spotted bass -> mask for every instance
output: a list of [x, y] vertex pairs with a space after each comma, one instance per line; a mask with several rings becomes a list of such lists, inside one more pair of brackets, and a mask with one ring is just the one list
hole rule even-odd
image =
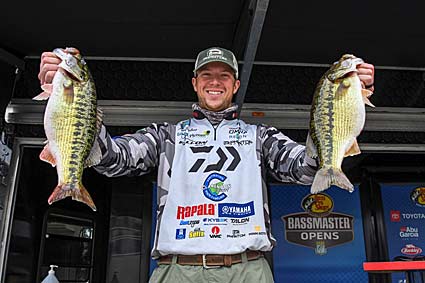
[[308, 155], [314, 158], [318, 157], [319, 163], [319, 169], [315, 176], [311, 189], [311, 193], [317, 193], [325, 190], [334, 185], [352, 192], [354, 187], [341, 169], [341, 165], [344, 157], [360, 154], [360, 150], [356, 138], [362, 130], [365, 122], [365, 103], [373, 107], [373, 104], [368, 99], [373, 92], [362, 88], [356, 67], [365, 61], [352, 55], [344, 54], [339, 61], [335, 62], [325, 74], [321, 78], [316, 88], [313, 99], [310, 116], [310, 130], [306, 146]]
[[77, 49], [73, 48], [57, 49], [52, 51], [62, 60], [51, 84], [46, 84], [41, 87], [45, 91], [32, 99], [37, 100], [48, 100], [44, 116], [44, 126], [47, 142], [40, 155], [40, 159], [56, 166], [58, 178], [58, 184], [48, 199], [49, 204], [68, 197], [86, 204], [95, 211], [96, 207], [90, 195], [82, 184], [82, 176], [84, 167], [93, 165], [100, 159], [100, 155], [90, 153], [101, 122], [101, 115], [97, 108], [95, 85], [86, 63]]

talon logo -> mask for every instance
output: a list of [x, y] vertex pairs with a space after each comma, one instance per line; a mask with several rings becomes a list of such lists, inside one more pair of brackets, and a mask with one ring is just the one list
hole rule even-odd
[[204, 182], [203, 187], [203, 192], [205, 197], [211, 200], [216, 201], [220, 201], [226, 198], [227, 196], [228, 195], [224, 193], [224, 191], [228, 191], [230, 188], [230, 184], [224, 184], [224, 182], [227, 178], [227, 177], [221, 174], [217, 173], [211, 173]]

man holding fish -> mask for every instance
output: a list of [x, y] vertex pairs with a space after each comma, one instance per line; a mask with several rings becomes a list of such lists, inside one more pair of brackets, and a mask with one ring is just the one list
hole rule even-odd
[[[281, 182], [311, 185], [319, 168], [323, 175], [330, 174], [317, 190], [323, 190], [335, 183], [333, 173], [339, 170], [345, 152], [357, 152], [355, 139], [364, 124], [364, 102], [360, 106], [357, 98], [348, 102], [356, 116], [351, 120], [359, 124], [355, 127], [327, 123], [329, 117], [344, 110], [336, 102], [347, 93], [367, 99], [373, 91], [374, 67], [351, 55], [334, 64], [336, 69], [350, 69], [345, 72], [333, 72], [325, 74], [327, 79], [336, 86], [319, 83], [313, 102], [308, 154], [305, 146], [296, 143], [275, 128], [264, 125], [250, 125], [239, 119], [236, 105], [231, 102], [240, 85], [237, 60], [232, 52], [221, 47], [212, 47], [200, 52], [196, 59], [192, 81], [193, 88], [198, 97], [198, 102], [193, 105], [193, 117], [173, 125], [167, 123], [155, 124], [131, 134], [112, 138], [104, 125], [100, 127], [91, 152], [92, 156], [101, 156], [100, 161], [94, 163], [97, 171], [108, 176], [143, 175], [158, 167], [158, 199], [157, 222], [152, 256], [157, 260], [158, 265], [149, 282], [273, 282], [272, 272], [262, 253], [272, 250], [275, 240], [271, 233], [266, 181], [267, 173]], [[51, 84], [62, 60], [51, 52], [42, 53], [39, 77], [42, 86]], [[342, 135], [333, 129], [340, 127], [349, 127]], [[321, 85], [333, 90], [334, 94], [328, 94]], [[344, 153], [340, 154], [328, 154], [335, 151]], [[335, 156], [336, 162], [328, 156]]]

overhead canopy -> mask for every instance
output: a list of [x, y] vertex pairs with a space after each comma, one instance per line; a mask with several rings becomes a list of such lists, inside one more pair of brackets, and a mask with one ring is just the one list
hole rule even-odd
[[[189, 0], [181, 1], [159, 0], [155, 1], [54, 1], [3, 1], [0, 22], [0, 48], [19, 58], [26, 56], [39, 56], [42, 51], [49, 50], [59, 46], [77, 46], [88, 56], [162, 58], [194, 59], [199, 50], [216, 45], [233, 49], [239, 60], [243, 60], [252, 19], [255, 14], [255, 5], [257, 1], [243, 0], [237, 1], [221, 0], [209, 1]], [[270, 0], [255, 58], [256, 61], [318, 63], [332, 63], [343, 53], [353, 53], [379, 66], [425, 67], [425, 30], [423, 26], [423, 15], [422, 1], [418, 0], [389, 2], [379, 1], [296, 1]]]

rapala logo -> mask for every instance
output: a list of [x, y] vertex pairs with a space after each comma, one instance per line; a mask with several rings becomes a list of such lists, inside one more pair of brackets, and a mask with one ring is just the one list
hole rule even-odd
[[396, 210], [391, 210], [390, 213], [391, 218], [391, 222], [400, 222], [400, 211]]
[[215, 205], [213, 204], [199, 204], [201, 205], [187, 206], [178, 206], [177, 209], [177, 219], [184, 219], [188, 217], [198, 216], [207, 215], [215, 215]]
[[405, 254], [406, 255], [417, 255], [422, 253], [422, 249], [420, 247], [416, 247], [416, 246], [412, 244], [408, 244], [403, 248], [401, 249], [401, 253]]

